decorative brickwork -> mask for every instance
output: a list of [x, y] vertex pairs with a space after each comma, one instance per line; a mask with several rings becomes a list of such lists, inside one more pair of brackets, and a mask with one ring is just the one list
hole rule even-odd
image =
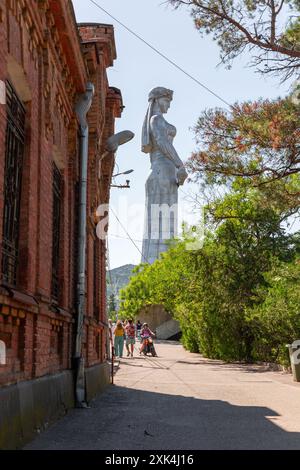
[[[3, 272], [0, 289], [0, 342], [5, 344], [6, 365], [0, 365], [0, 386], [32, 379], [70, 369], [74, 341], [77, 235], [77, 191], [79, 172], [78, 124], [74, 108], [78, 95], [84, 92], [88, 80], [95, 85], [95, 96], [88, 118], [90, 129], [88, 199], [87, 283], [87, 304], [85, 320], [84, 348], [87, 367], [105, 362], [106, 315], [105, 306], [106, 251], [104, 242], [97, 239], [95, 233], [97, 221], [96, 210], [101, 203], [108, 203], [114, 155], [107, 155], [102, 161], [106, 139], [114, 133], [114, 119], [120, 117], [123, 106], [120, 90], [109, 87], [106, 71], [116, 57], [113, 26], [107, 25], [76, 25], [72, 2], [68, 0], [0, 0], [0, 82], [9, 83], [25, 110], [24, 152], [21, 170], [21, 198], [19, 219], [18, 260], [15, 284], [8, 282], [9, 278]], [[7, 104], [0, 100], [0, 263], [2, 267], [5, 196], [5, 169], [8, 114]], [[53, 178], [54, 172], [59, 175], [59, 189]]]

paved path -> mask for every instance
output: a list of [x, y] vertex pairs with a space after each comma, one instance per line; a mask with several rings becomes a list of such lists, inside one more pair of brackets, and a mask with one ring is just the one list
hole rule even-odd
[[132, 359], [122, 359], [115, 380], [115, 385], [110, 387], [91, 404], [91, 408], [86, 410], [72, 410], [69, 414], [38, 437], [27, 449], [102, 449], [106, 450], [133, 449], [157, 450], [178, 449], [184, 450], [201, 449], [300, 449], [300, 384], [293, 382], [291, 375], [278, 372], [267, 372], [263, 366], [250, 366], [235, 364], [224, 364], [220, 361], [207, 360], [196, 354], [187, 353], [178, 343], [162, 343], [157, 345], [158, 358], [136, 357]]

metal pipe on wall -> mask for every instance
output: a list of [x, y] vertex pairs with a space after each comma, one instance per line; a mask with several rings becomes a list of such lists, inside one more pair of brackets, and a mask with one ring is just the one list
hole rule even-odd
[[78, 264], [77, 281], [76, 304], [77, 321], [76, 328], [75, 350], [73, 359], [75, 372], [75, 394], [77, 407], [86, 407], [85, 390], [84, 358], [82, 354], [82, 342], [84, 322], [85, 307], [86, 271], [86, 244], [87, 208], [87, 186], [89, 135], [89, 131], [87, 119], [87, 114], [90, 109], [95, 91], [93, 83], [88, 83], [86, 87], [86, 92], [79, 96], [76, 106], [76, 113], [79, 121], [80, 133], [80, 169], [79, 195], [78, 246]]

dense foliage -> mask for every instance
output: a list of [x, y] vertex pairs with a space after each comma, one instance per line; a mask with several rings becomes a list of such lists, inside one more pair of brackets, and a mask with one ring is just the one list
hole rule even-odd
[[287, 352], [286, 345], [290, 343], [296, 339], [300, 338], [300, 260], [298, 259], [291, 263], [286, 263], [275, 266], [272, 271], [265, 276], [268, 286], [267, 290], [262, 287], [259, 289], [258, 294], [263, 300], [257, 307], [250, 311], [248, 319], [256, 333], [254, 347], [255, 355], [255, 359], [261, 359], [276, 362], [287, 363]]
[[111, 293], [108, 299], [107, 306], [108, 318], [112, 319], [110, 320], [114, 320], [116, 319], [117, 309], [116, 298], [115, 294]]
[[[161, 304], [179, 320], [183, 332], [182, 341], [185, 347], [192, 351], [200, 351], [208, 357], [230, 360], [259, 360], [282, 359], [282, 351], [285, 343], [293, 341], [298, 333], [297, 326], [297, 318], [290, 320], [297, 307], [284, 316], [284, 309], [290, 306], [289, 301], [274, 308], [276, 301], [280, 302], [280, 292], [291, 287], [291, 279], [293, 278], [295, 291], [299, 285], [299, 267], [297, 278], [292, 268], [298, 252], [298, 236], [287, 234], [282, 224], [289, 214], [288, 205], [267, 205], [261, 191], [236, 180], [230, 193], [216, 202], [207, 212], [207, 216], [211, 230], [207, 232], [203, 249], [196, 251], [187, 250], [187, 240], [179, 241], [171, 246], [168, 252], [152, 265], [139, 265], [128, 286], [121, 294], [122, 302], [122, 312], [124, 316], [137, 315], [143, 306], [151, 304]], [[282, 267], [282, 284], [279, 290], [275, 280], [274, 268], [279, 262]], [[284, 276], [285, 268], [290, 277], [288, 282]], [[275, 335], [271, 328], [274, 322], [277, 329]], [[300, 295], [292, 297], [294, 302], [298, 298], [298, 308]], [[271, 321], [275, 313], [277, 320]]]
[[218, 109], [207, 110], [202, 113], [195, 128], [195, 133], [199, 149], [190, 157], [189, 168], [196, 180], [203, 177], [214, 178], [216, 182], [223, 182], [224, 178], [240, 176], [250, 179], [254, 185], [260, 184], [284, 178], [300, 172], [300, 129], [299, 125], [300, 115], [300, 106], [295, 104], [291, 98], [270, 101], [266, 100], [236, 104], [230, 112]]

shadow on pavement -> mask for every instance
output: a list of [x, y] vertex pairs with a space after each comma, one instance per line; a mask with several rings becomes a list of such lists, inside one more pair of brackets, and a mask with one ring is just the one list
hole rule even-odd
[[32, 449], [127, 450], [151, 450], [238, 449], [300, 449], [300, 433], [287, 432], [276, 425], [277, 414], [271, 409], [265, 407], [249, 406], [235, 406], [220, 400], [205, 400], [197, 398], [151, 392], [116, 386], [111, 386], [91, 404], [91, 408], [86, 410], [73, 410], [64, 418], [47, 430], [24, 449]]
[[174, 345], [181, 345], [180, 341], [170, 340], [166, 340], [156, 339], [155, 337], [155, 343], [157, 344]]
[[277, 372], [279, 371], [291, 376], [291, 372], [287, 371], [283, 371], [278, 367], [274, 364], [262, 364], [234, 362], [226, 362], [218, 360], [204, 358], [199, 360], [194, 361], [194, 360], [188, 361], [190, 360], [180, 360], [176, 362], [179, 364], [185, 364], [195, 366], [193, 365], [209, 366], [213, 366], [217, 370], [225, 371], [224, 369], [240, 371], [247, 373], [253, 373], [255, 374], [269, 372]]

